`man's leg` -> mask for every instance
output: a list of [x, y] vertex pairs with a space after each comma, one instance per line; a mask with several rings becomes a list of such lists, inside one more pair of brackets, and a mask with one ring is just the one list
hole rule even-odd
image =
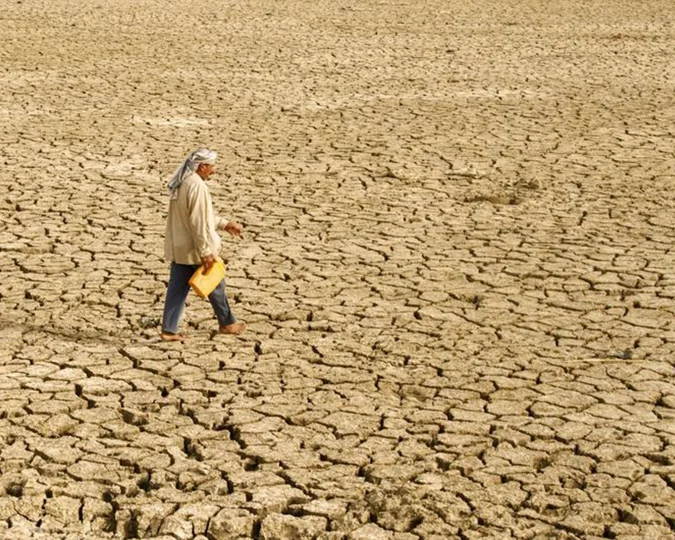
[[162, 325], [162, 338], [166, 340], [182, 340], [183, 336], [177, 335], [178, 327], [188, 293], [190, 288], [189, 283], [190, 278], [194, 272], [196, 267], [192, 265], [183, 265], [172, 262], [169, 281], [166, 294]]
[[221, 333], [230, 334], [238, 334], [242, 332], [246, 329], [246, 324], [237, 322], [231, 311], [227, 297], [225, 287], [225, 280], [223, 279], [209, 296], [208, 298], [213, 308], [219, 323], [219, 328]]

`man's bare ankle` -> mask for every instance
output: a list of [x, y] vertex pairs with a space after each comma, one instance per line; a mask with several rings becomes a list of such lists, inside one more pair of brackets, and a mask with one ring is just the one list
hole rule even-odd
[[175, 341], [180, 342], [185, 341], [186, 337], [185, 335], [170, 332], [162, 331], [160, 334], [160, 338], [164, 341]]
[[222, 334], [230, 334], [234, 335], [242, 333], [246, 330], [247, 324], [243, 322], [235, 322], [228, 325], [219, 327], [219, 332]]

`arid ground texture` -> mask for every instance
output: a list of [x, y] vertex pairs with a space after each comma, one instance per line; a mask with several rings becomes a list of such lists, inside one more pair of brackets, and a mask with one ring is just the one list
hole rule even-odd
[[[169, 540], [401, 540], [566, 539], [673, 540], [675, 534], [675, 3], [670, 0], [304, 0], [0, 0], [0, 539], [83, 540], [150, 538]], [[168, 269], [163, 253], [168, 178], [189, 152], [201, 146], [218, 151], [217, 172], [209, 181], [217, 214], [244, 224], [243, 239], [224, 238], [228, 291], [234, 313], [250, 327], [242, 336], [219, 336], [209, 302], [190, 295], [181, 327], [190, 337], [184, 344], [160, 342], [159, 333]]]

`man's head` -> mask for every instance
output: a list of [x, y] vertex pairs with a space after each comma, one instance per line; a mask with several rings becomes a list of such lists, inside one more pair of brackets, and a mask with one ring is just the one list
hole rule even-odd
[[189, 159], [195, 164], [197, 165], [196, 172], [201, 178], [206, 179], [215, 171], [215, 162], [217, 158], [217, 152], [206, 149], [199, 149], [192, 153]]
[[217, 152], [203, 148], [190, 153], [186, 160], [181, 164], [169, 181], [167, 185], [171, 199], [176, 199], [178, 190], [187, 175], [195, 172], [203, 179], [207, 179], [215, 170], [215, 164], [217, 157]]
[[213, 172], [215, 172], [215, 164], [207, 164], [203, 163], [198, 166], [196, 171], [199, 176], [203, 179], [208, 179]]

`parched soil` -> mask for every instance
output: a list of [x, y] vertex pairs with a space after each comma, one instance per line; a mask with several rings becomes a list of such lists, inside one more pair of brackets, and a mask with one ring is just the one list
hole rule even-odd
[[[671, 0], [427, 0], [230, 0], [0, 0], [0, 538], [25, 539], [303, 540], [674, 539], [675, 535], [675, 5]], [[162, 254], [168, 178], [190, 150], [203, 146], [219, 151], [218, 171], [210, 181], [216, 212], [244, 224], [244, 239], [224, 239], [228, 290], [234, 312], [250, 326], [243, 336], [220, 336], [209, 303], [191, 295], [183, 318], [186, 344], [161, 342], [158, 335], [168, 271]]]

